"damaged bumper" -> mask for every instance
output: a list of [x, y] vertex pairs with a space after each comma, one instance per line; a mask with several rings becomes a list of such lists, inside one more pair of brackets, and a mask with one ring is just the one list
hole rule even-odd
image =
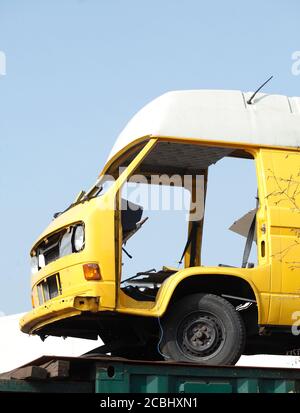
[[100, 297], [75, 296], [77, 297], [69, 297], [56, 300], [34, 309], [21, 318], [20, 323], [21, 331], [28, 334], [36, 334], [38, 330], [44, 327], [48, 324], [57, 322], [66, 318], [77, 316], [85, 312], [95, 313], [99, 311]]

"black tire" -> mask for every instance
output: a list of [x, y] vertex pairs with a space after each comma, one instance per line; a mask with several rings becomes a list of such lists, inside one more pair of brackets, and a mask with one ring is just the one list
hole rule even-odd
[[167, 360], [171, 360], [197, 363], [207, 365], [234, 365], [238, 360], [244, 351], [246, 333], [244, 324], [242, 318], [232, 305], [226, 300], [219, 296], [211, 294], [193, 294], [185, 297], [173, 305], [168, 311], [163, 321], [163, 328], [164, 334], [161, 347], [161, 350]]

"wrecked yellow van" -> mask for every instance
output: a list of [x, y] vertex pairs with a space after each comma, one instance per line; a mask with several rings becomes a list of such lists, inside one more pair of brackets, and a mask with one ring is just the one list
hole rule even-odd
[[[300, 98], [288, 98], [284, 96], [259, 94], [249, 101], [251, 94], [238, 91], [194, 90], [169, 92], [151, 102], [137, 113], [128, 124], [118, 138], [104, 168], [93, 187], [85, 192], [81, 192], [68, 209], [58, 214], [34, 244], [31, 251], [32, 289], [32, 311], [21, 319], [21, 331], [38, 335], [43, 339], [50, 335], [79, 337], [93, 339], [100, 337], [104, 344], [96, 353], [146, 359], [167, 359], [205, 364], [235, 364], [241, 355], [258, 353], [283, 354], [299, 345], [300, 302]], [[131, 179], [136, 182], [142, 176], [146, 185], [160, 184], [186, 187], [190, 194], [191, 204], [180, 268], [170, 267], [168, 262], [158, 270], [141, 270], [124, 281], [122, 276], [125, 247], [141, 228], [148, 225], [141, 206], [131, 202], [122, 195], [123, 188]], [[209, 171], [211, 166], [225, 158], [235, 158], [252, 161], [255, 166], [257, 183], [256, 201], [251, 211], [233, 224], [233, 229], [245, 237], [245, 248], [238, 267], [229, 262], [214, 266], [201, 265], [201, 246], [206, 213], [205, 208], [206, 191], [209, 186]], [[256, 246], [257, 262], [250, 262], [251, 245]]]

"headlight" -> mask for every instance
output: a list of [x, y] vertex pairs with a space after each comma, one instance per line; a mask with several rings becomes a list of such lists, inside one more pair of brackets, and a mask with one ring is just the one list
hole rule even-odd
[[38, 262], [38, 258], [36, 256], [32, 256], [31, 259], [31, 273], [34, 274], [38, 272], [39, 270]]
[[76, 252], [79, 252], [84, 246], [84, 228], [82, 225], [78, 225], [75, 229], [74, 236], [74, 247]]

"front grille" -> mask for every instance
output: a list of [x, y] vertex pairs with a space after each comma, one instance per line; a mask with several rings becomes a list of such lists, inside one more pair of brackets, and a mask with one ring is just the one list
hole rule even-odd
[[58, 259], [60, 255], [59, 252], [60, 241], [65, 232], [65, 230], [63, 230], [53, 235], [47, 239], [42, 242], [38, 247], [38, 254], [42, 254], [44, 257], [45, 261], [45, 265], [46, 265]]
[[39, 283], [37, 285], [37, 290], [39, 302], [40, 306], [41, 305], [45, 302], [50, 300], [62, 294], [62, 292], [59, 274], [55, 274], [43, 280]]

